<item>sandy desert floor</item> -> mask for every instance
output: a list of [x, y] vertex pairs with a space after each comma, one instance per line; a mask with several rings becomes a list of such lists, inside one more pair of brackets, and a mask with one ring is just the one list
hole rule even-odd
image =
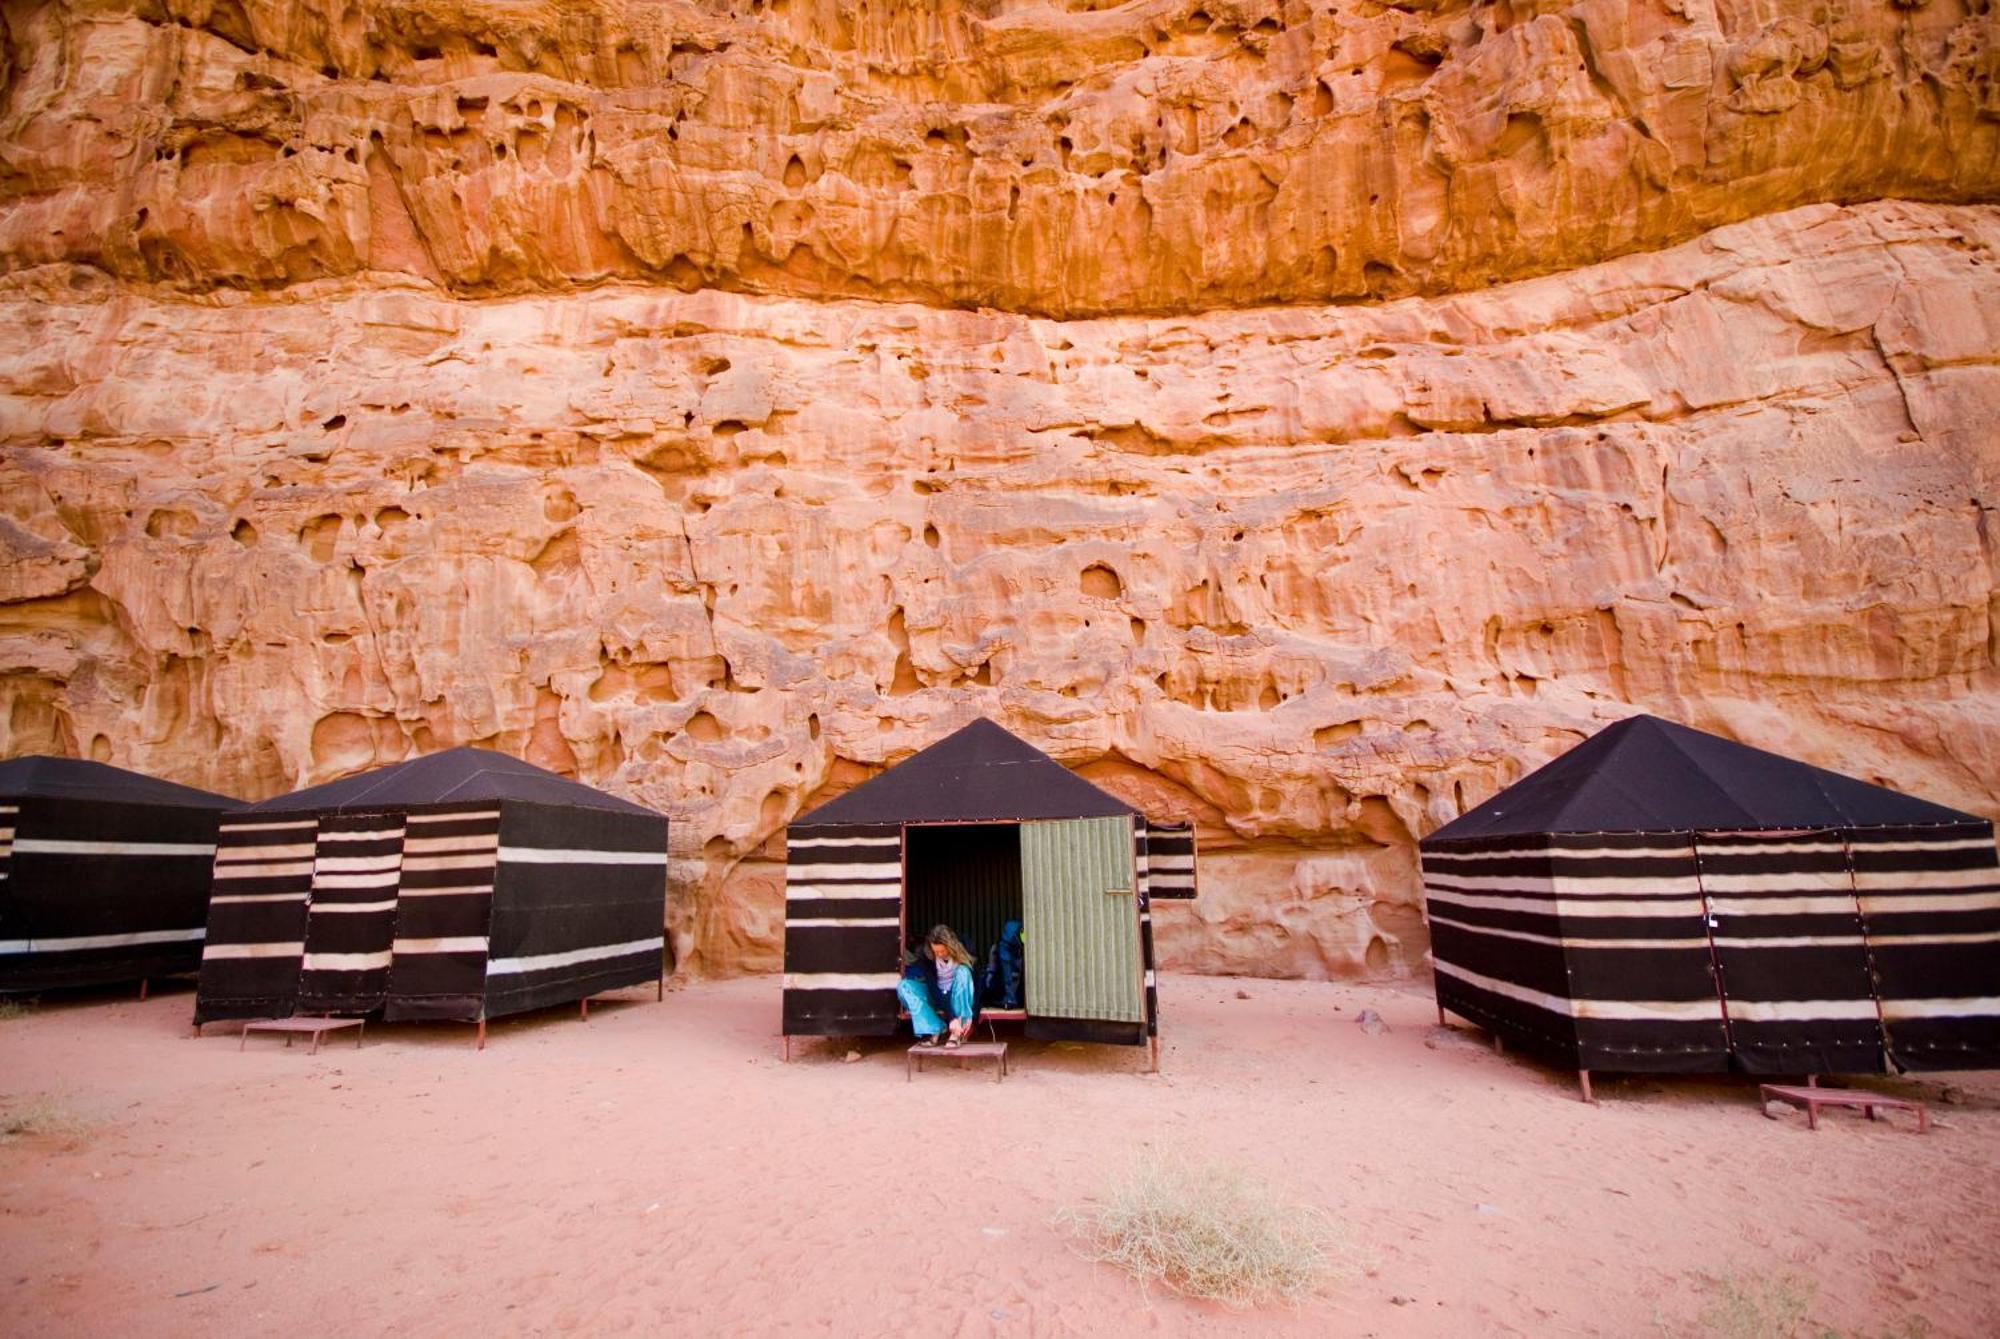
[[[482, 1054], [465, 1028], [402, 1024], [311, 1055], [259, 1037], [241, 1054], [232, 1027], [189, 1038], [190, 994], [60, 996], [0, 1023], [0, 1111], [34, 1109], [73, 1125], [0, 1142], [0, 1330], [11, 1335], [514, 1334], [1035, 1335], [1672, 1335], [1709, 1333], [1722, 1280], [1809, 1297], [1813, 1334], [1975, 1336], [2000, 1334], [2000, 1073], [1934, 1079], [1881, 1085], [1934, 1100], [1935, 1134], [1837, 1112], [1810, 1134], [1799, 1117], [1761, 1119], [1751, 1085], [1720, 1081], [1602, 1081], [1597, 1108], [1574, 1101], [1573, 1076], [1488, 1050], [1471, 1032], [1439, 1033], [1424, 989], [1168, 976], [1162, 1074], [1132, 1050], [1015, 1042], [1015, 1073], [997, 1086], [983, 1068], [938, 1067], [906, 1085], [900, 1045], [812, 1043], [779, 1062], [775, 980], [703, 982], [667, 994], [499, 1024]], [[1087, 1260], [1053, 1220], [1137, 1156], [1236, 1162], [1338, 1217], [1346, 1237], [1343, 1265], [1322, 1299], [1297, 1309], [1242, 1313], [1186, 1301]], [[1362, 1008], [1378, 1009], [1391, 1030], [1374, 1036], [1353, 1023]]]

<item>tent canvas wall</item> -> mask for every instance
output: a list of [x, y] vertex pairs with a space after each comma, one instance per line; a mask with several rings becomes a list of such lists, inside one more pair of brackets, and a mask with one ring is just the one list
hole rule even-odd
[[127, 981], [194, 971], [199, 967], [218, 819], [235, 800], [94, 762], [32, 755], [0, 762], [0, 993]]
[[1008, 918], [1024, 922], [1028, 1036], [1140, 1043], [1158, 1034], [1151, 920], [1152, 900], [1195, 895], [1194, 846], [1190, 828], [1156, 824], [988, 720], [979, 720], [789, 825], [783, 1011], [784, 1035], [890, 1035], [898, 1029], [897, 984], [904, 945], [939, 921], [950, 925], [981, 955]]
[[383, 1014], [389, 1019], [480, 1020], [585, 998], [597, 992], [660, 979], [666, 967], [664, 929], [667, 820], [661, 815], [499, 753], [463, 747], [280, 797], [230, 815], [217, 835], [212, 903], [195, 1022], [304, 1013]]
[[1420, 847], [1440, 1007], [1581, 1070], [1789, 1074], [1990, 1067], [2000, 1063], [2000, 866], [1989, 821], [1648, 716], [1620, 721], [1425, 839]]

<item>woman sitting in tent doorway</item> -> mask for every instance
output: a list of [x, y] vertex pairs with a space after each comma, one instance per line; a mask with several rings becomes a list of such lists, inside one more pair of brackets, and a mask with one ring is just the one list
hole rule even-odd
[[948, 925], [935, 925], [906, 963], [897, 988], [898, 997], [908, 1013], [920, 1045], [937, 1045], [943, 1033], [945, 1048], [958, 1048], [970, 1034], [975, 1016], [975, 990], [971, 955]]

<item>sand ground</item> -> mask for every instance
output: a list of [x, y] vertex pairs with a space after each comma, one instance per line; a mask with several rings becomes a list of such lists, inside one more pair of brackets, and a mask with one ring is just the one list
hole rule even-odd
[[[185, 987], [140, 1002], [114, 992], [56, 998], [0, 1023], [0, 1111], [37, 1107], [76, 1126], [0, 1142], [0, 1331], [12, 1335], [516, 1334], [791, 1335], [1630, 1335], [1707, 1333], [1723, 1278], [1808, 1296], [1815, 1334], [1989, 1336], [2000, 1333], [2000, 1074], [1947, 1076], [1961, 1101], [1935, 1105], [1936, 1133], [1836, 1113], [1814, 1134], [1796, 1117], [1766, 1121], [1744, 1082], [1603, 1081], [1597, 1108], [1575, 1101], [1572, 1076], [1484, 1048], [1469, 1031], [1438, 1034], [1426, 989], [1167, 976], [1162, 1074], [1132, 1050], [1016, 1042], [1013, 1077], [943, 1067], [906, 1085], [900, 1045], [811, 1043], [780, 1063], [774, 979], [696, 983], [666, 995], [499, 1024], [482, 1054], [465, 1028], [400, 1024], [313, 1055], [219, 1025], [193, 1040]], [[1339, 1219], [1347, 1258], [1323, 1298], [1299, 1309], [1240, 1313], [1180, 1299], [1088, 1261], [1052, 1220], [1137, 1156], [1237, 1162]], [[1940, 1099], [1945, 1082], [1880, 1080], [1888, 1090]], [[1352, 1020], [1376, 1008], [1391, 1030], [1372, 1036]]]

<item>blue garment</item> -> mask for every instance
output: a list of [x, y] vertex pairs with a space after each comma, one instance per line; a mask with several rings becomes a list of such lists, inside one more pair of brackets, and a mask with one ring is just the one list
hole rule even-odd
[[932, 974], [921, 970], [924, 964], [918, 963], [919, 974], [904, 976], [897, 986], [897, 996], [909, 1013], [915, 1034], [920, 1037], [936, 1035], [946, 1029], [940, 1015], [948, 1011], [952, 1018], [972, 1021], [975, 1011], [975, 995], [973, 973], [969, 967], [960, 964], [954, 972], [948, 1000], [936, 987]]

